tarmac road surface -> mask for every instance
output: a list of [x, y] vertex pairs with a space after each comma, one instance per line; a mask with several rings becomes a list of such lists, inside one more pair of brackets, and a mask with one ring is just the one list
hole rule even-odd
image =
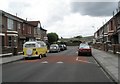
[[93, 57], [91, 56], [77, 56], [77, 46], [73, 47], [74, 46], [69, 46], [67, 50], [59, 52], [60, 53], [48, 53], [48, 56], [41, 59], [35, 59], [37, 58], [32, 59], [22, 60], [2, 65], [2, 78], [3, 82], [112, 82], [111, 80], [101, 68], [95, 61]]

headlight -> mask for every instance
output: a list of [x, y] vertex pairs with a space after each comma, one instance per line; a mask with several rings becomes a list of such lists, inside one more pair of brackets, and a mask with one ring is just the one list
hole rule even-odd
[[57, 49], [55, 46], [54, 49]]

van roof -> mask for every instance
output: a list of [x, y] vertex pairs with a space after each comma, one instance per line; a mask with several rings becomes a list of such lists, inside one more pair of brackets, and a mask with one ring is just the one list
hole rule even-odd
[[25, 43], [25, 44], [32, 43], [44, 42], [42, 41], [28, 41], [26, 42]]

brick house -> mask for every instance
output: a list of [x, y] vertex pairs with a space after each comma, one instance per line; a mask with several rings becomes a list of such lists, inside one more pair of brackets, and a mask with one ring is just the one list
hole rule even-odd
[[120, 10], [119, 13], [116, 14], [116, 32], [115, 32], [118, 38], [118, 44], [120, 44]]
[[9, 53], [10, 54], [18, 54], [19, 51], [22, 51], [22, 44], [26, 41], [35, 39], [34, 34], [34, 26], [31, 24], [30, 24], [25, 20], [11, 14], [5, 12], [1, 10], [0, 10], [2, 17], [2, 22], [1, 22], [2, 24], [0, 25], [2, 28], [2, 32], [0, 33], [0, 37], [2, 40], [2, 53], [0, 53], [1, 54]]
[[33, 25], [34, 25], [35, 29], [34, 27], [34, 35], [36, 38], [34, 39], [39, 40], [43, 40], [44, 41], [47, 37], [47, 30], [43, 29], [41, 26], [41, 25], [40, 21], [29, 21], [27, 22]]
[[34, 27], [34, 34], [35, 40], [41, 40], [41, 30], [40, 29], [41, 25], [40, 21], [28, 21], [28, 23], [33, 25]]
[[43, 40], [47, 40], [47, 30], [46, 30], [41, 27], [40, 26], [41, 34], [41, 39]]
[[111, 42], [113, 44], [120, 44], [120, 11], [114, 16], [106, 23], [98, 30], [94, 33], [94, 36], [97, 42], [106, 43], [107, 42]]

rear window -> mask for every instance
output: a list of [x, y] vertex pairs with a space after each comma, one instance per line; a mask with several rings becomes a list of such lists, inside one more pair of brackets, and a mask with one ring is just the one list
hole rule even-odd
[[35, 44], [27, 44], [26, 43], [25, 48], [28, 48], [35, 47]]
[[55, 47], [59, 45], [53, 44], [52, 43], [51, 47]]
[[83, 44], [82, 44], [78, 47], [81, 48], [90, 48], [89, 45]]

